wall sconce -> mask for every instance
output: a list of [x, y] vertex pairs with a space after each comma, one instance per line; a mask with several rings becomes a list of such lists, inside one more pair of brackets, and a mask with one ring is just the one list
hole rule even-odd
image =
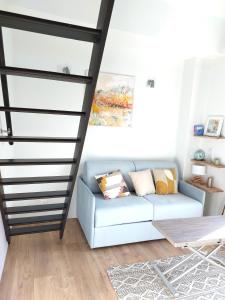
[[66, 74], [70, 74], [70, 68], [68, 66], [65, 66], [62, 68], [62, 72]]
[[155, 81], [153, 80], [147, 80], [147, 86], [151, 88], [154, 88], [155, 86]]

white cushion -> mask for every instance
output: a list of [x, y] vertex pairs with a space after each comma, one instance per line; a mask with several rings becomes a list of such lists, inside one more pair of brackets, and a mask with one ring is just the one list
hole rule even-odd
[[136, 194], [139, 196], [143, 196], [149, 194], [155, 194], [155, 188], [153, 180], [151, 171], [148, 169], [146, 170], [134, 172], [130, 172], [128, 173], [132, 180], [135, 190]]
[[96, 193], [95, 197], [96, 201], [95, 220], [95, 227], [101, 227], [113, 225], [123, 224], [137, 222], [148, 221], [152, 220], [153, 216], [153, 207], [152, 203], [142, 197], [139, 197], [135, 195], [132, 195], [125, 197], [108, 200], [105, 200], [102, 195]]
[[181, 218], [198, 217], [202, 216], [203, 211], [203, 207], [201, 203], [196, 200], [179, 193], [178, 194], [162, 195], [147, 195], [143, 197], [148, 200], [153, 206], [154, 207], [153, 220], [157, 220], [177, 218]]

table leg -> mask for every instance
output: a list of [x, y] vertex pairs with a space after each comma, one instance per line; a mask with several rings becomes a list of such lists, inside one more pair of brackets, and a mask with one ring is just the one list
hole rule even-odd
[[225, 270], [225, 266], [221, 261], [219, 265], [216, 261], [216, 260], [208, 258], [211, 256], [220, 249], [223, 245], [220, 245], [214, 249], [215, 251], [210, 252], [210, 254], [205, 256], [205, 255], [202, 254], [198, 252], [198, 251], [191, 247], [188, 247], [189, 249], [197, 255], [202, 258], [203, 262], [205, 260], [211, 264], [215, 266], [223, 269], [224, 270]]
[[179, 294], [172, 285], [167, 279], [164, 275], [165, 274], [161, 272], [157, 265], [153, 265], [153, 267], [156, 272], [160, 277], [165, 285], [176, 298], [177, 296], [178, 298]]
[[[193, 252], [192, 254], [188, 256], [184, 259], [182, 260], [178, 263], [173, 266], [164, 272], [162, 273], [165, 275], [167, 274], [178, 267], [178, 266], [182, 264], [186, 261], [188, 260], [195, 255]], [[203, 246], [197, 250], [200, 251], [204, 248], [206, 247], [204, 246]]]
[[[216, 248], [211, 251], [206, 255], [205, 255], [200, 252], [205, 246], [203, 246], [197, 250], [191, 247], [192, 246], [187, 246], [187, 247], [192, 253], [192, 254], [173, 266], [169, 269], [164, 272], [162, 272], [156, 264], [152, 266], [161, 279], [166, 286], [175, 297], [179, 297], [179, 294], [173, 286], [173, 284], [177, 281], [182, 278], [196, 268], [205, 261], [206, 261], [213, 265], [221, 268], [225, 271], [225, 266], [221, 261], [219, 265], [215, 260], [209, 258], [218, 251], [225, 244], [221, 243], [216, 247]], [[179, 276], [170, 281], [167, 279], [165, 275], [175, 269], [186, 261], [188, 261], [194, 254], [198, 255], [201, 259], [201, 260], [186, 271]]]
[[189, 269], [182, 274], [171, 281], [171, 283], [173, 283], [182, 278], [193, 270], [197, 268], [198, 266], [204, 262], [204, 260], [205, 260], [217, 266], [221, 266], [219, 264], [213, 263], [212, 262], [212, 260], [208, 258], [217, 252], [223, 245], [224, 244], [221, 244], [219, 245], [205, 256], [193, 248], [189, 246], [187, 248], [192, 252], [193, 252], [202, 258], [203, 259], [194, 265]]

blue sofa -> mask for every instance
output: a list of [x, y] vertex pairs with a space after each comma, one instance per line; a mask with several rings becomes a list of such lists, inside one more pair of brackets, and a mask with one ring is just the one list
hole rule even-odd
[[[192, 186], [179, 179], [179, 193], [170, 195], [160, 195], [152, 194], [141, 197], [136, 196], [134, 190], [131, 180], [128, 174], [130, 172], [147, 169], [164, 168], [176, 168], [178, 173], [176, 162], [170, 161], [116, 160], [104, 161], [106, 160], [96, 160], [94, 161], [86, 161], [84, 165], [82, 175], [78, 179], [77, 210], [77, 215], [81, 226], [88, 242], [91, 248], [103, 247], [158, 239], [164, 238], [152, 225], [152, 220], [157, 220], [175, 218], [180, 218], [197, 217], [202, 216], [205, 198], [205, 193], [201, 190]], [[109, 200], [104, 200], [102, 195], [96, 182], [95, 175], [102, 174], [109, 171], [112, 171], [120, 169], [132, 195], [126, 197]]]

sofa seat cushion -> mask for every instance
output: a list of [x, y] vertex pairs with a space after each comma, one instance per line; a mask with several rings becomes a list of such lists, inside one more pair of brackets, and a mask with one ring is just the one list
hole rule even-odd
[[96, 203], [95, 218], [95, 227], [103, 227], [112, 225], [116, 225], [137, 222], [147, 221], [152, 220], [153, 216], [153, 206], [151, 202], [142, 197], [139, 197], [133, 194], [124, 198], [118, 198], [109, 200], [105, 200], [101, 194], [95, 194]]
[[180, 193], [176, 194], [164, 195], [147, 195], [143, 197], [150, 202], [153, 206], [154, 211], [153, 214], [153, 220], [157, 220], [177, 218], [199, 217], [202, 216], [203, 211], [203, 207], [201, 203], [196, 200], [186, 196]]

